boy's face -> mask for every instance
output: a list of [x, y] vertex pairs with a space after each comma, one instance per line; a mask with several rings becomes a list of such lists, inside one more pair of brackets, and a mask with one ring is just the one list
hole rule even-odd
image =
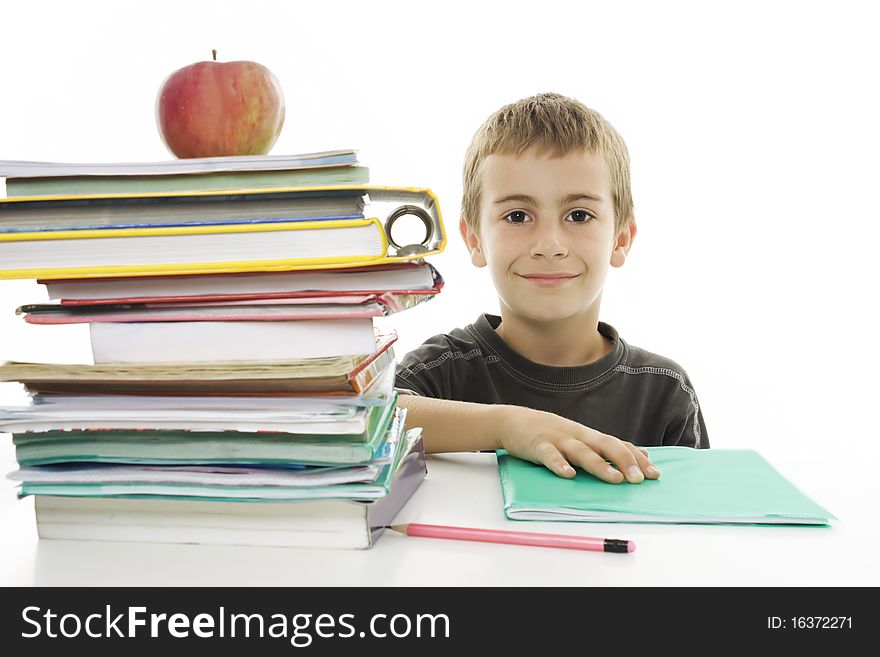
[[502, 313], [533, 321], [552, 322], [579, 316], [596, 320], [603, 285], [609, 265], [622, 266], [635, 233], [633, 221], [616, 233], [609, 172], [602, 156], [592, 152], [574, 152], [562, 157], [550, 157], [531, 148], [520, 155], [491, 155], [483, 162], [482, 175], [479, 236], [462, 222], [460, 227], [475, 266], [488, 266], [502, 305]]

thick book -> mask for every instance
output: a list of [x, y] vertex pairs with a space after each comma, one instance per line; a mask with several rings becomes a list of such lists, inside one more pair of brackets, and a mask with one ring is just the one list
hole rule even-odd
[[15, 311], [29, 323], [43, 325], [106, 322], [210, 321], [283, 321], [368, 318], [386, 316], [407, 310], [432, 299], [440, 291], [436, 288], [428, 291], [398, 292], [384, 292], [357, 294], [333, 292], [323, 295], [257, 298], [244, 300], [215, 297], [205, 297], [200, 300], [165, 302], [81, 303], [29, 304], [20, 307]]
[[[48, 230], [22, 231], [8, 212], [32, 204], [112, 202], [105, 210], [112, 214], [116, 204], [173, 198], [159, 194], [110, 197], [54, 197], [27, 199], [0, 199], [0, 278], [27, 278], [50, 279], [221, 273], [347, 268], [415, 261], [444, 250], [446, 238], [436, 197], [427, 189], [391, 187], [348, 186], [325, 188], [294, 188], [263, 190], [239, 190], [248, 198], [281, 194], [358, 194], [367, 197], [377, 216], [360, 218], [248, 219], [173, 225], [147, 225], [136, 227], [58, 227]], [[403, 219], [421, 224], [422, 241], [399, 244], [395, 238], [394, 224]], [[187, 196], [202, 199], [228, 192], [192, 192]]]
[[371, 547], [416, 491], [426, 475], [426, 464], [422, 439], [416, 436], [408, 445], [393, 473], [387, 495], [370, 502], [328, 499], [291, 502], [245, 502], [201, 501], [160, 498], [101, 498], [47, 496], [37, 495], [35, 499], [36, 521], [41, 539], [128, 541], [155, 543], [182, 543], [257, 546], [365, 549]]
[[259, 303], [242, 304], [238, 302], [227, 303], [173, 304], [127, 304], [67, 307], [59, 305], [43, 304], [23, 306], [16, 310], [28, 323], [40, 325], [55, 325], [85, 323], [98, 323], [209, 322], [284, 322], [314, 320], [347, 320], [380, 317], [415, 305], [415, 294], [400, 298], [389, 295], [387, 300], [392, 301], [391, 305], [383, 304], [374, 299], [366, 300], [349, 298], [340, 303], [320, 303], [304, 304], [295, 302], [267, 304]]
[[61, 300], [55, 303], [26, 304], [16, 310], [29, 324], [59, 324], [107, 322], [195, 321], [288, 320], [377, 317], [398, 313], [430, 300], [440, 293], [444, 282], [438, 271], [429, 264], [401, 263], [382, 267], [369, 267], [362, 270], [242, 274], [187, 277], [183, 276], [45, 281], [50, 297]]
[[274, 303], [208, 302], [193, 304], [122, 304], [83, 306], [67, 306], [59, 304], [46, 304], [22, 306], [16, 312], [23, 315], [26, 322], [39, 325], [90, 323], [211, 322], [248, 321], [284, 321], [360, 319], [386, 316], [409, 309], [434, 297], [431, 293], [398, 294], [384, 293], [379, 295], [363, 297], [351, 296], [339, 296], [323, 299], [324, 303], [303, 303], [297, 300], [278, 300]]
[[348, 263], [381, 259], [388, 248], [381, 222], [376, 218], [288, 222], [269, 221], [188, 226], [8, 233], [0, 234], [0, 278], [36, 278], [106, 272], [117, 273], [140, 271], [147, 273], [214, 272], [235, 271], [240, 268], [282, 267]]
[[385, 404], [394, 393], [395, 371], [392, 348], [375, 356], [363, 369], [375, 368], [375, 374], [370, 376], [370, 382], [357, 394], [336, 395], [330, 394], [318, 396], [304, 394], [296, 396], [283, 396], [268, 394], [257, 396], [202, 396], [181, 394], [170, 396], [157, 395], [91, 394], [47, 394], [35, 393], [30, 395], [32, 405], [46, 410], [77, 409], [82, 411], [103, 410], [123, 411], [133, 413], [156, 410], [190, 410], [209, 411], [218, 409], [235, 410], [242, 409], [275, 411], [281, 409], [289, 411], [320, 413], [331, 411], [364, 408]]
[[364, 195], [360, 189], [309, 192], [299, 189], [292, 191], [271, 193], [261, 192], [250, 193], [233, 191], [202, 194], [198, 193], [82, 196], [78, 195], [41, 198], [0, 198], [0, 233], [36, 232], [85, 229], [162, 227], [264, 221], [289, 221], [325, 218], [363, 218], [365, 206]]
[[368, 169], [358, 166], [355, 150], [340, 150], [308, 154], [261, 156], [236, 156], [180, 159], [168, 161], [136, 163], [63, 163], [20, 161], [0, 161], [0, 177], [5, 177], [7, 196], [16, 197], [79, 194], [100, 194], [210, 190], [249, 188], [362, 184], [368, 182]]
[[158, 363], [224, 361], [285, 361], [301, 359], [370, 354], [376, 349], [372, 317], [353, 319], [332, 319], [279, 321], [200, 321], [96, 322], [90, 324], [91, 345], [95, 364], [124, 363]]
[[187, 398], [181, 398], [178, 403], [161, 406], [134, 403], [125, 408], [113, 403], [116, 397], [104, 396], [94, 399], [105, 401], [103, 405], [79, 403], [57, 404], [34, 403], [24, 406], [0, 407], [0, 432], [15, 433], [55, 431], [111, 430], [120, 429], [199, 431], [284, 432], [288, 434], [363, 435], [367, 430], [370, 407], [343, 407], [332, 405], [320, 406], [312, 399], [312, 407], [281, 406], [287, 399], [267, 398], [277, 403], [275, 407], [257, 403], [257, 399], [251, 398], [252, 405], [245, 404], [246, 399], [237, 398], [237, 407], [223, 406], [186, 405]]
[[268, 273], [247, 273], [194, 276], [154, 276], [107, 278], [44, 280], [37, 281], [45, 285], [49, 298], [67, 306], [124, 303], [176, 303], [262, 299], [302, 299], [325, 298], [331, 295], [362, 295], [436, 293], [443, 287], [443, 279], [434, 267], [427, 263], [402, 263], [398, 264], [348, 269]]
[[187, 175], [91, 176], [40, 178], [6, 178], [7, 196], [17, 198], [30, 198], [59, 195], [104, 194], [157, 192], [183, 192], [203, 190], [225, 190], [363, 184], [369, 181], [369, 168], [361, 166], [334, 166], [329, 167], [282, 170], [232, 171]]
[[357, 464], [371, 462], [384, 442], [386, 431], [393, 416], [395, 397], [388, 404], [371, 408], [368, 412], [368, 428], [363, 434], [341, 435], [314, 434], [308, 435], [276, 432], [121, 430], [47, 431], [35, 433], [13, 433], [17, 462], [23, 467], [79, 462], [159, 464], [244, 464], [281, 465], [292, 463], [312, 465]]
[[372, 354], [305, 359], [286, 362], [271, 361], [259, 362], [195, 362], [170, 364], [142, 363], [104, 364], [100, 365], [80, 364], [26, 363], [7, 362], [0, 366], [0, 381], [21, 382], [30, 393], [73, 395], [125, 395], [192, 396], [221, 395], [234, 397], [243, 396], [287, 395], [353, 396], [362, 394], [393, 367], [395, 355], [392, 346], [397, 337], [394, 333], [376, 336]]
[[310, 466], [294, 464], [283, 467], [269, 468], [258, 465], [199, 465], [148, 465], [142, 464], [72, 463], [23, 467], [9, 474], [7, 478], [15, 482], [67, 484], [81, 484], [136, 483], [241, 486], [282, 486], [319, 487], [338, 484], [359, 483], [371, 483], [375, 481], [383, 468], [391, 459], [389, 454], [388, 458], [378, 458], [368, 463], [349, 466]]
[[792, 525], [826, 525], [835, 517], [811, 499], [775, 469], [757, 451], [745, 449], [712, 449], [702, 450], [680, 447], [653, 447], [648, 449], [650, 460], [661, 470], [662, 478], [635, 484], [609, 484], [581, 471], [572, 479], [558, 477], [546, 468], [514, 457], [502, 450], [498, 452], [499, 473], [506, 517], [517, 520], [664, 523]]

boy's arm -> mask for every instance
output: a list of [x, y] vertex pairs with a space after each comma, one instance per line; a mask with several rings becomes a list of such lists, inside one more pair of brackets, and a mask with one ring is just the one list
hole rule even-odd
[[689, 406], [688, 410], [683, 416], [680, 421], [667, 428], [663, 441], [663, 445], [681, 446], [706, 449], [710, 447], [708, 435], [702, 413], [694, 396], [694, 405]]
[[559, 476], [570, 478], [576, 476], [572, 464], [609, 483], [639, 483], [645, 478], [656, 479], [661, 475], [647, 457], [647, 452], [629, 443], [551, 413], [513, 405], [494, 405], [455, 401], [403, 394], [398, 397], [398, 405], [407, 408], [407, 425], [421, 427], [427, 452], [448, 452], [505, 449], [514, 456], [544, 465]]
[[664, 406], [664, 412], [668, 413], [667, 417], [661, 420], [666, 425], [662, 445], [667, 446], [678, 446], [696, 448], [710, 448], [709, 439], [701, 406], [693, 385], [686, 371], [678, 365], [673, 363], [673, 370], [678, 372], [678, 380], [675, 386], [674, 395]]

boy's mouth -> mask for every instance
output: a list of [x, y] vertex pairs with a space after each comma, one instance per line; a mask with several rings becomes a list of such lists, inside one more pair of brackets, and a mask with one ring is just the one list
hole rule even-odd
[[536, 273], [532, 274], [520, 274], [521, 277], [537, 285], [545, 287], [556, 287], [564, 285], [578, 276], [578, 274], [562, 273]]

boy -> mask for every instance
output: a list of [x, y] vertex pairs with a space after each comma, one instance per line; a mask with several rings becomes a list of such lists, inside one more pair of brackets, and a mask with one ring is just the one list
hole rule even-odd
[[484, 315], [467, 327], [433, 337], [403, 358], [396, 372], [400, 406], [408, 407], [408, 424], [422, 427], [427, 451], [435, 452], [505, 449], [517, 457], [543, 464], [559, 476], [573, 478], [575, 465], [609, 483], [636, 483], [661, 476], [639, 445], [679, 445], [703, 448], [710, 446], [697, 398], [684, 370], [674, 362], [625, 343], [613, 327], [598, 321], [602, 289], [609, 265], [622, 267], [636, 234], [630, 185], [628, 152], [621, 137], [600, 115], [579, 102], [556, 94], [542, 94], [505, 106], [492, 115], [475, 134], [465, 157], [461, 231], [475, 266], [488, 268], [499, 296], [502, 316]]

